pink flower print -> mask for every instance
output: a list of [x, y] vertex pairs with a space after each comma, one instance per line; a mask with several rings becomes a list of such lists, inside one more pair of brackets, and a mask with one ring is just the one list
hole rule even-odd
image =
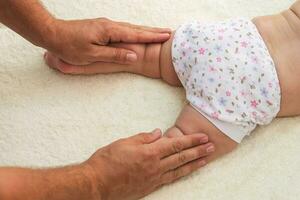
[[272, 88], [273, 86], [273, 85], [270, 81], [268, 84], [269, 88]]
[[256, 100], [252, 100], [251, 103], [251, 107], [255, 108], [259, 105], [258, 104]]
[[212, 118], [215, 119], [219, 119], [219, 113], [217, 112], [213, 112], [211, 115]]
[[202, 55], [204, 55], [206, 50], [204, 48], [200, 48], [199, 50], [199, 54]]
[[241, 96], [246, 97], [248, 95], [250, 95], [250, 93], [246, 91], [242, 90], [240, 93]]
[[222, 60], [219, 56], [218, 58], [216, 58], [217, 63], [218, 62], [222, 62]]
[[214, 72], [217, 71], [216, 68], [212, 67], [214, 66], [209, 66], [209, 70], [210, 72]]
[[230, 91], [226, 91], [226, 96], [231, 96], [231, 92]]
[[248, 43], [244, 41], [242, 43], [241, 41], [241, 46], [245, 48], [248, 46]]

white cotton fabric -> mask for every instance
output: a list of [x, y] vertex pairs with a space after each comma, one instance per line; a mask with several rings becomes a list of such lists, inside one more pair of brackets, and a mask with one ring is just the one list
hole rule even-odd
[[280, 108], [280, 100], [281, 96], [279, 82], [274, 63], [264, 42], [257, 29], [250, 19], [239, 18], [219, 22], [207, 23], [198, 21], [190, 22], [184, 24], [178, 28], [175, 34], [172, 46], [172, 58], [175, 70], [185, 89], [187, 98], [191, 105], [203, 115], [225, 134], [238, 143], [258, 125], [267, 125], [275, 118]]

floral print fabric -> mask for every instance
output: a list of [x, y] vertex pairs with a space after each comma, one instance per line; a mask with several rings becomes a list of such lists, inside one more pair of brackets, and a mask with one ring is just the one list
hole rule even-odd
[[184, 24], [178, 28], [175, 34], [172, 46], [172, 57], [175, 70], [185, 89], [187, 98], [190, 104], [217, 126], [220, 130], [239, 143], [244, 136], [249, 134], [257, 125], [265, 125], [271, 122], [280, 110], [280, 88], [275, 66], [267, 48], [255, 25], [250, 20], [244, 19], [233, 19], [222, 22], [212, 23], [204, 23], [196, 21]]

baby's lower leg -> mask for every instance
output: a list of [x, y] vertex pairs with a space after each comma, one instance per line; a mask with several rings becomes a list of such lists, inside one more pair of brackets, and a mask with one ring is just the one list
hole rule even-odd
[[172, 43], [174, 35], [174, 33], [173, 33], [170, 39], [164, 43], [162, 45], [160, 55], [160, 71], [161, 77], [164, 81], [173, 86], [182, 86], [182, 85], [175, 71], [172, 60]]
[[[173, 34], [170, 39], [164, 43], [160, 44], [161, 43], [155, 44], [149, 44], [145, 45], [143, 50], [136, 45], [128, 46], [123, 46], [130, 49], [134, 51], [138, 54], [138, 63], [134, 64], [131, 68], [131, 72], [143, 75], [148, 77], [155, 78], [160, 78], [169, 84], [173, 86], [181, 86], [181, 83], [175, 71], [172, 61], [172, 55], [171, 48], [172, 46]], [[125, 45], [127, 44], [122, 44]]]

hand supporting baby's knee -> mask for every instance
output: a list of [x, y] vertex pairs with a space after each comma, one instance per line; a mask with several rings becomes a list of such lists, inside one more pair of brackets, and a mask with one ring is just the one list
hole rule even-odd
[[181, 135], [185, 135], [197, 133], [205, 133], [208, 137], [208, 141], [214, 145], [214, 153], [208, 156], [208, 161], [211, 161], [228, 153], [235, 149], [237, 147], [238, 143], [237, 143], [224, 134], [190, 105], [186, 105], [183, 109], [176, 121], [175, 126], [169, 129], [165, 134], [169, 137], [175, 137]]

